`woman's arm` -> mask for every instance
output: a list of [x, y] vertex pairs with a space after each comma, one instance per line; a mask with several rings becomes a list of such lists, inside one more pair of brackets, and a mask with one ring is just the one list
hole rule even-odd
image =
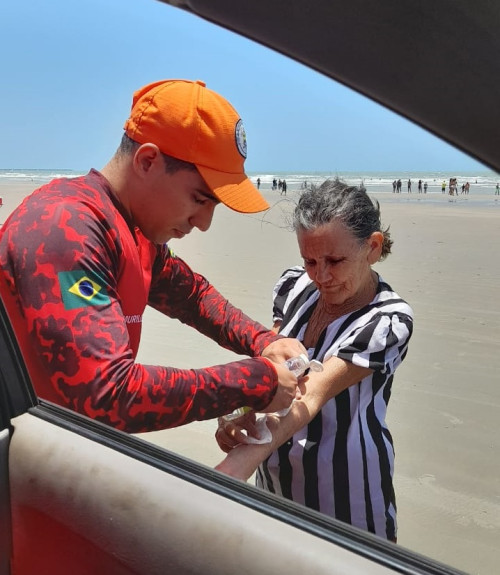
[[225, 459], [217, 465], [216, 469], [229, 475], [246, 481], [254, 472], [260, 463], [298, 431], [308, 424], [328, 401], [352, 385], [356, 384], [372, 373], [371, 369], [360, 367], [336, 357], [332, 357], [325, 362], [323, 371], [311, 373], [300, 382], [302, 398], [293, 402], [291, 409], [286, 416], [280, 418], [272, 414], [267, 416], [267, 425], [272, 434], [272, 442], [265, 444], [244, 444], [244, 435], [241, 429], [247, 429], [250, 434], [255, 433], [251, 422], [246, 426], [247, 419], [228, 421], [220, 420], [216, 438], [222, 450], [229, 452]]

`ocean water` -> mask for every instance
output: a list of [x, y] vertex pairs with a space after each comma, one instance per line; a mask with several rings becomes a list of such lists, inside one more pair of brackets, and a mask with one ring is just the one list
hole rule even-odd
[[492, 171], [485, 170], [470, 172], [438, 172], [432, 171], [426, 172], [422, 171], [408, 172], [401, 171], [387, 172], [315, 172], [304, 173], [278, 172], [274, 174], [254, 172], [248, 172], [249, 177], [255, 183], [258, 177], [261, 181], [261, 188], [271, 188], [273, 178], [287, 180], [287, 190], [300, 190], [307, 183], [319, 184], [328, 178], [338, 177], [351, 185], [364, 185], [368, 191], [392, 193], [392, 182], [398, 179], [402, 181], [401, 193], [407, 193], [407, 183], [410, 178], [412, 185], [412, 193], [418, 193], [418, 183], [419, 179], [428, 184], [428, 193], [441, 193], [441, 185], [444, 180], [447, 184], [447, 191], [450, 177], [456, 178], [460, 194], [462, 184], [469, 182], [470, 186], [469, 195], [490, 193], [500, 181], [500, 175]]
[[[468, 181], [470, 185], [469, 195], [490, 193], [500, 181], [500, 175], [492, 171], [485, 170], [470, 172], [426, 172], [422, 171], [408, 172], [300, 172], [278, 172], [274, 173], [260, 172], [248, 172], [250, 179], [255, 183], [258, 177], [261, 181], [261, 189], [271, 189], [273, 178], [286, 180], [288, 191], [299, 190], [307, 183], [318, 184], [328, 178], [338, 177], [352, 185], [364, 184], [368, 191], [392, 193], [392, 182], [400, 178], [402, 182], [402, 193], [407, 193], [407, 180], [412, 180], [412, 193], [418, 193], [417, 185], [419, 179], [428, 184], [428, 193], [441, 193], [441, 185], [443, 181], [449, 182], [450, 177], [456, 177], [459, 189], [462, 184]], [[25, 182], [32, 182], [41, 185], [55, 178], [64, 177], [74, 177], [85, 174], [85, 170], [81, 171], [62, 169], [0, 169], [0, 184], [10, 181]]]
[[0, 169], [0, 184], [10, 181], [19, 182], [33, 182], [41, 185], [50, 181], [53, 179], [63, 177], [76, 177], [85, 174], [87, 171], [79, 171], [63, 169]]

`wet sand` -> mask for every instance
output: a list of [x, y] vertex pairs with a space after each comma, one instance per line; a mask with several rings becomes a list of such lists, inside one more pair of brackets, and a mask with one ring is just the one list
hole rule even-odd
[[[396, 448], [395, 480], [399, 515], [399, 544], [473, 574], [496, 574], [500, 560], [500, 353], [500, 198], [491, 189], [485, 195], [452, 198], [441, 194], [372, 193], [380, 201], [384, 225], [389, 225], [394, 243], [392, 255], [374, 268], [412, 305], [415, 313], [415, 331], [406, 360], [396, 374], [388, 417]], [[286, 228], [286, 217], [296, 196], [291, 190], [286, 199], [277, 192], [262, 190], [274, 207], [266, 214], [244, 215], [235, 213], [222, 206], [217, 209], [211, 230], [205, 234], [195, 232], [181, 241], [172, 242], [173, 250], [212, 282], [228, 298], [260, 322], [271, 324], [271, 293], [275, 281], [286, 267], [301, 263], [293, 233]], [[139, 358], [141, 362], [194, 368], [226, 362], [237, 357], [179, 323], [147, 309]], [[215, 422], [209, 421], [140, 436], [211, 467], [223, 458], [213, 438]], [[0, 184], [4, 206], [0, 210], [0, 223], [34, 186], [29, 183]]]

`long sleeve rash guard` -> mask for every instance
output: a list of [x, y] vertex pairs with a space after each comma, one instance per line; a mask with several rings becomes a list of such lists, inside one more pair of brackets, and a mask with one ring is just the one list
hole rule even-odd
[[277, 336], [236, 309], [202, 276], [193, 272], [183, 260], [173, 255], [166, 245], [158, 246], [147, 240], [128, 218], [112, 193], [108, 181], [98, 172], [93, 170], [85, 177], [55, 180], [32, 193], [12, 214], [0, 231], [0, 269], [4, 299], [11, 299], [10, 311], [17, 335], [38, 395], [117, 428], [131, 432], [142, 432], [177, 426], [191, 421], [214, 418], [243, 405], [260, 410], [270, 402], [276, 390], [277, 376], [270, 362], [262, 358], [248, 359], [208, 368], [184, 370], [168, 367], [143, 365], [136, 362], [144, 308], [148, 305], [195, 328], [221, 345], [240, 354], [256, 356]]

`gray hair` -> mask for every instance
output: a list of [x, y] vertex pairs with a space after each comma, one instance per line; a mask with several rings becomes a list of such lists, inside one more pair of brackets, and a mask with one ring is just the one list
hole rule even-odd
[[380, 260], [384, 260], [391, 251], [392, 243], [390, 237], [389, 228], [382, 230], [380, 215], [380, 207], [378, 201], [370, 198], [363, 186], [351, 186], [337, 178], [327, 180], [319, 186], [312, 185], [302, 193], [293, 214], [292, 225], [295, 232], [302, 230], [312, 230], [336, 220], [341, 222], [361, 243], [368, 238], [375, 232], [381, 232], [384, 237]]

